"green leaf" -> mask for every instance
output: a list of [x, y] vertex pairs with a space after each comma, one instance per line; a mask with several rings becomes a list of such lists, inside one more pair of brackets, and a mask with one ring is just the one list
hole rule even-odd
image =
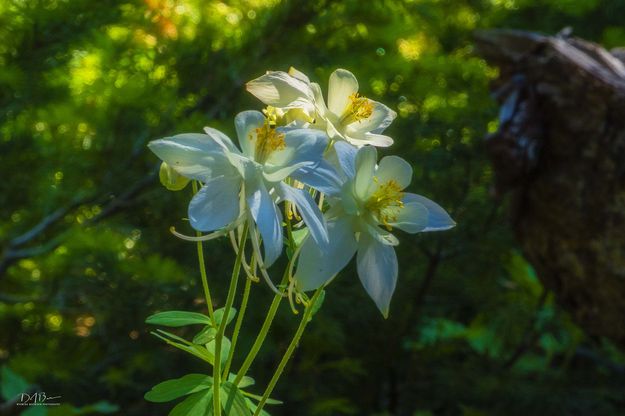
[[[258, 407], [258, 404], [256, 404], [249, 399], [247, 398], [245, 398], [246, 405], [248, 406], [248, 410], [249, 409], [253, 412], [251, 413], [255, 413]], [[270, 414], [264, 410], [261, 410], [260, 415], [261, 416], [270, 416]]]
[[323, 304], [325, 297], [325, 290], [321, 290], [321, 291], [315, 303], [311, 305], [310, 304], [311, 311], [309, 319], [309, 322], [315, 314], [316, 314]]
[[[258, 401], [259, 401], [263, 398], [261, 396], [246, 392], [242, 392], [245, 396], [249, 397]], [[266, 404], [270, 404], [274, 405], [283, 404], [283, 402], [279, 400], [275, 399], [267, 398], [266, 400]]]
[[[220, 325], [224, 315], [225, 309], [226, 308], [220, 308], [214, 311], [215, 326], [216, 326]], [[230, 323], [234, 318], [236, 314], [237, 310], [234, 308], [230, 308], [230, 310], [228, 314], [228, 318], [226, 322], [226, 325], [230, 324]]]
[[220, 395], [221, 403], [226, 415], [231, 416], [248, 416], [251, 414], [244, 397], [236, 386], [230, 382], [224, 382], [220, 389]]
[[[237, 387], [240, 389], [244, 388], [255, 384], [255, 380], [251, 377], [247, 376], [243, 376]], [[229, 382], [234, 382], [234, 379], [235, 381], [237, 375], [233, 373], [230, 373], [228, 379]]]
[[160, 383], [156, 385], [144, 395], [145, 400], [153, 402], [165, 402], [173, 400], [183, 396], [210, 388], [213, 383], [213, 378], [210, 376], [202, 374], [188, 374], [180, 378], [168, 380]]
[[146, 319], [146, 323], [151, 324], [173, 327], [178, 327], [196, 324], [211, 324], [211, 321], [209, 317], [200, 313], [183, 311], [165, 311], [152, 315]]
[[205, 348], [199, 345], [193, 344], [181, 338], [162, 330], [157, 331], [179, 341], [174, 341], [156, 332], [151, 333], [164, 341], [170, 345], [189, 353], [207, 362], [212, 365], [214, 364], [214, 355]]
[[[222, 340], [220, 357], [221, 365], [223, 366], [227, 360], [231, 344], [230, 340], [224, 336]], [[208, 353], [212, 355], [212, 360], [214, 363], [215, 350], [216, 342], [215, 338], [206, 345], [206, 349]]]
[[212, 412], [212, 389], [208, 389], [203, 391], [194, 393], [173, 408], [169, 415], [170, 416], [209, 416]]
[[294, 242], [296, 247], [300, 246], [306, 236], [308, 232], [308, 228], [304, 228], [302, 229], [296, 230], [291, 233]]
[[4, 400], [9, 401], [14, 399], [21, 394], [25, 393], [29, 390], [30, 384], [26, 380], [6, 366], [3, 366], [0, 371], [0, 389]]
[[215, 338], [217, 331], [218, 330], [211, 326], [207, 326], [203, 329], [198, 333], [197, 333], [193, 339], [193, 344], [204, 345], [208, 343]]

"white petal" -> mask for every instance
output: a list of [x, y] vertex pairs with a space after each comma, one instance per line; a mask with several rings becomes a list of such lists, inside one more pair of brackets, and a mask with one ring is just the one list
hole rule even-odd
[[327, 137], [321, 131], [306, 129], [297, 129], [285, 131], [285, 148], [281, 150], [277, 150], [271, 153], [267, 159], [263, 168], [267, 180], [273, 182], [282, 180], [298, 169], [305, 167], [311, 167], [317, 165], [322, 159], [324, 151], [327, 145]]
[[308, 168], [302, 168], [295, 171], [290, 174], [291, 178], [299, 181], [329, 196], [335, 196], [340, 193], [343, 183], [342, 179], [330, 164], [326, 160], [321, 160], [318, 165]]
[[403, 159], [397, 156], [387, 156], [382, 158], [375, 174], [380, 184], [393, 180], [403, 189], [407, 187], [410, 183], [412, 178], [412, 173], [413, 173], [411, 165]]
[[299, 289], [305, 291], [314, 290], [321, 286], [338, 273], [346, 266], [356, 251], [357, 245], [354, 235], [354, 232], [349, 219], [341, 219], [336, 221], [329, 221], [327, 224], [329, 239], [329, 244], [326, 251], [322, 251], [314, 242], [312, 239], [307, 239], [302, 248], [297, 267], [295, 277], [298, 283]]
[[282, 71], [269, 71], [264, 75], [247, 83], [246, 89], [264, 103], [273, 106], [280, 108], [303, 108], [310, 110], [314, 110], [313, 95], [309, 85], [305, 82]]
[[206, 134], [210, 137], [220, 146], [221, 146], [224, 151], [240, 153], [240, 151], [236, 147], [230, 138], [220, 131], [210, 127], [205, 127], [204, 130]]
[[388, 317], [390, 302], [396, 286], [398, 270], [398, 265], [396, 256], [393, 246], [385, 245], [362, 233], [358, 246], [357, 263], [358, 275], [365, 289], [385, 318]]
[[192, 199], [189, 205], [188, 212], [190, 223], [193, 228], [199, 231], [207, 232], [220, 229], [234, 221], [239, 216], [239, 193], [241, 185], [241, 178], [237, 176], [219, 176], [207, 181], [203, 187], [198, 191]]
[[309, 193], [301, 189], [297, 189], [283, 183], [280, 183], [278, 188], [281, 198], [290, 201], [297, 207], [298, 211], [301, 215], [304, 222], [307, 226], [310, 234], [318, 246], [319, 246], [325, 251], [329, 242], [328, 233], [325, 220], [317, 205]]
[[348, 125], [347, 129], [347, 133], [354, 132], [358, 132], [365, 133], [369, 132], [376, 133], [382, 133], [392, 122], [398, 114], [385, 105], [381, 103], [372, 100], [368, 100], [373, 106], [372, 114], [366, 119], [354, 122]]
[[243, 154], [250, 158], [254, 158], [257, 139], [256, 129], [262, 127], [265, 121], [265, 117], [261, 112], [255, 111], [245, 111], [238, 114], [235, 118], [235, 126], [240, 147], [243, 152]]
[[428, 210], [427, 225], [421, 232], [440, 231], [447, 230], [454, 227], [456, 224], [446, 211], [439, 205], [433, 201], [420, 195], [409, 193], [404, 194], [404, 203], [414, 203], [414, 202], [422, 204]]
[[395, 221], [389, 223], [392, 227], [397, 228], [412, 234], [426, 230], [429, 220], [429, 211], [423, 204], [412, 198], [413, 194], [405, 194], [403, 200], [404, 205], [399, 212]]
[[266, 267], [270, 267], [280, 255], [282, 251], [283, 240], [282, 227], [282, 216], [275, 203], [271, 197], [262, 181], [257, 181], [258, 186], [254, 188], [249, 187], [249, 183], [246, 183], [246, 199], [251, 213], [262, 236], [265, 256], [264, 263]]
[[163, 139], [151, 141], [148, 146], [159, 158], [165, 162], [178, 173], [189, 178], [199, 180], [203, 182], [214, 176], [223, 175], [231, 175], [232, 169], [220, 145], [205, 134], [181, 134], [175, 136]]
[[335, 152], [341, 169], [345, 174], [349, 178], [354, 178], [356, 170], [355, 165], [356, 155], [358, 149], [354, 146], [344, 141], [337, 142], [332, 146]]
[[355, 146], [360, 147], [367, 144], [378, 147], [387, 147], [391, 146], [394, 142], [391, 137], [379, 134], [369, 133], [362, 134], [358, 133], [353, 133], [353, 134], [345, 136], [346, 140]]
[[325, 118], [328, 112], [328, 110], [322, 93], [321, 88], [318, 83], [311, 83], [310, 86], [314, 97], [315, 107], [319, 115], [323, 118]]
[[356, 172], [354, 183], [354, 191], [359, 198], [363, 200], [368, 196], [368, 190], [374, 182], [373, 180], [377, 159], [377, 152], [374, 146], [366, 146], [359, 149], [357, 153], [355, 166]]
[[309, 78], [302, 72], [293, 67], [290, 67], [288, 73], [288, 74], [297, 79], [309, 84], [310, 82]]
[[358, 91], [359, 86], [356, 77], [349, 71], [342, 69], [337, 69], [330, 75], [328, 91], [328, 107], [330, 111], [339, 116], [343, 113], [349, 102], [349, 96]]

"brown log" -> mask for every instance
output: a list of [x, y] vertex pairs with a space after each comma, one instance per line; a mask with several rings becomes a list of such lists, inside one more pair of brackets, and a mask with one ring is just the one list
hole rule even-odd
[[534, 267], [542, 283], [554, 292], [559, 303], [588, 334], [607, 337], [625, 349], [625, 68], [622, 49], [612, 54], [596, 44], [563, 34], [551, 36], [519, 31], [496, 30], [477, 33], [476, 38], [477, 52], [501, 71], [495, 86], [495, 97], [501, 103], [499, 131], [487, 138], [487, 147], [495, 169], [497, 193], [513, 191], [512, 225], [525, 256]]

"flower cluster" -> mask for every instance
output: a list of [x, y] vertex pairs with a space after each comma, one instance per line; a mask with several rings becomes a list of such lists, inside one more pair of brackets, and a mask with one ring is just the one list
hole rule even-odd
[[[272, 288], [276, 289], [266, 271], [283, 252], [285, 223], [291, 240], [295, 231], [300, 235], [290, 263], [290, 292], [302, 293], [324, 286], [340, 272], [356, 253], [358, 275], [364, 287], [384, 316], [388, 315], [390, 301], [396, 285], [398, 265], [394, 247], [399, 242], [392, 232], [395, 228], [410, 233], [445, 230], [456, 225], [442, 207], [427, 198], [403, 191], [411, 183], [412, 169], [409, 163], [397, 156], [383, 157], [378, 163], [376, 147], [389, 147], [394, 141], [383, 133], [396, 116], [395, 112], [383, 104], [360, 95], [358, 83], [353, 73], [343, 69], [335, 70], [330, 77], [326, 103], [319, 85], [297, 70], [287, 72], [271, 71], [247, 83], [247, 90], [267, 106], [263, 112], [245, 111], [234, 117], [238, 146], [221, 131], [206, 127], [203, 134], [182, 134], [150, 142], [149, 147], [162, 160], [161, 179], [170, 189], [181, 189], [191, 179], [203, 184], [189, 204], [188, 215], [192, 227], [199, 231], [212, 233], [199, 238], [205, 240], [221, 236], [248, 223], [251, 243], [254, 250], [253, 265], [244, 265], [247, 270], [259, 268]], [[279, 207], [283, 202], [286, 221]]]

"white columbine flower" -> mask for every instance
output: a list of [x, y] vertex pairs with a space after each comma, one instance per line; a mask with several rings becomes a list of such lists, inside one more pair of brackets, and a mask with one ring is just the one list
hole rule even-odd
[[[199, 181], [204, 184], [190, 202], [188, 212], [191, 226], [197, 230], [207, 232], [230, 226], [248, 211], [243, 207], [247, 206], [262, 238], [264, 249], [264, 266], [269, 267], [281, 254], [283, 244], [282, 215], [276, 204], [282, 200], [288, 200], [296, 206], [315, 241], [323, 247], [329, 242], [324, 218], [308, 192], [288, 186], [282, 181], [300, 168], [312, 169], [320, 162], [327, 143], [325, 135], [315, 131], [302, 129], [285, 131], [272, 127], [261, 113], [256, 111], [244, 111], [235, 117], [235, 126], [241, 150], [237, 148], [229, 138], [218, 130], [207, 127], [204, 134], [181, 134], [168, 138], [152, 141], [148, 146], [155, 154], [181, 175]], [[299, 174], [298, 179], [305, 182], [307, 176]]]
[[374, 147], [366, 146], [358, 150], [344, 142], [338, 142], [335, 147], [343, 172], [343, 176], [335, 181], [341, 185], [333, 188], [330, 181], [326, 181], [325, 191], [329, 193], [331, 208], [326, 214], [330, 244], [324, 253], [308, 239], [302, 247], [295, 276], [299, 289], [304, 291], [313, 290], [323, 285], [345, 267], [356, 252], [358, 275], [364, 287], [384, 316], [388, 315], [390, 301], [396, 285], [398, 270], [397, 260], [393, 246], [399, 243], [391, 231], [394, 227], [410, 233], [445, 230], [453, 227], [455, 223], [442, 207], [427, 198], [402, 191], [410, 184], [413, 169], [405, 160], [396, 156], [383, 157], [377, 166], [377, 153]]
[[247, 83], [247, 90], [268, 105], [284, 109], [302, 108], [309, 116], [311, 121], [310, 127], [325, 130], [330, 138], [336, 140], [345, 140], [358, 147], [368, 144], [381, 147], [389, 146], [394, 142], [391, 138], [381, 134], [391, 123], [396, 116], [395, 112], [383, 104], [359, 95], [358, 91], [359, 87], [357, 79], [351, 72], [344, 69], [337, 69], [330, 75], [329, 82], [327, 107], [319, 85], [311, 82], [304, 74], [292, 68], [288, 73], [277, 71], [268, 72], [264, 75]]

